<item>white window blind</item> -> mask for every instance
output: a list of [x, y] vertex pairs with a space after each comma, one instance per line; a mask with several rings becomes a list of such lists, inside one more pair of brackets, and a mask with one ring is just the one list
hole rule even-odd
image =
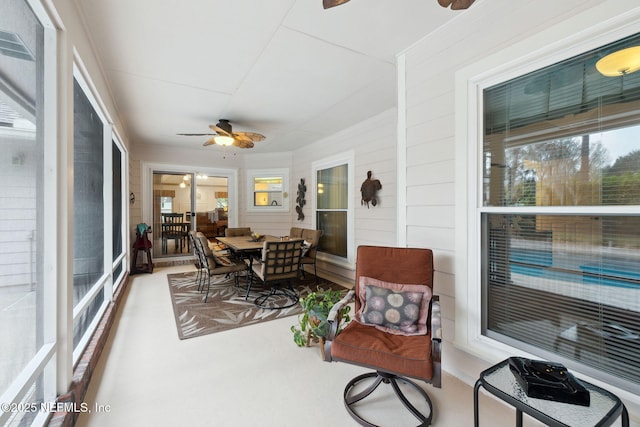
[[614, 77], [605, 77], [596, 70], [595, 63], [607, 54], [625, 47], [640, 45], [640, 34], [625, 39], [484, 90], [482, 206], [478, 209], [482, 225], [483, 269], [483, 334], [534, 353], [550, 354], [584, 367], [592, 374], [632, 390], [640, 391], [640, 362], [636, 356], [640, 346], [640, 72]]

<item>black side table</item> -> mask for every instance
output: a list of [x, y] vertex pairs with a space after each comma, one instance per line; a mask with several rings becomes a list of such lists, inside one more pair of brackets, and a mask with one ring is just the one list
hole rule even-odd
[[582, 380], [580, 380], [590, 393], [590, 406], [583, 406], [533, 398], [528, 397], [516, 380], [508, 365], [508, 360], [504, 360], [482, 372], [474, 387], [474, 426], [479, 427], [478, 393], [481, 386], [497, 397], [515, 407], [516, 411], [516, 427], [522, 427], [522, 414], [525, 413], [551, 427], [585, 427], [589, 426], [600, 427], [610, 426], [621, 414], [623, 427], [629, 427], [629, 419], [627, 409], [618, 397], [608, 391]]

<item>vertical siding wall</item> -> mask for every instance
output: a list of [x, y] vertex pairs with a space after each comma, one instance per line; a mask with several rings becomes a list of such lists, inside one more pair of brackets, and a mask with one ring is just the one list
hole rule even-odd
[[[293, 165], [291, 174], [292, 190], [295, 194], [300, 178], [304, 178], [307, 185], [306, 199], [307, 203], [303, 210], [305, 217], [304, 221], [297, 221], [297, 215], [295, 211], [295, 195], [293, 196], [294, 208], [291, 214], [292, 225], [304, 228], [313, 228], [313, 198], [317, 195], [312, 185], [312, 163], [351, 150], [355, 152], [355, 164], [353, 190], [353, 198], [355, 221], [355, 247], [362, 245], [372, 245], [395, 246], [397, 242], [397, 171], [396, 167], [397, 113], [394, 108], [355, 125], [343, 131], [293, 152]], [[372, 178], [380, 180], [383, 188], [378, 192], [378, 205], [370, 208], [361, 205], [360, 186], [367, 177], [367, 171], [372, 171]], [[319, 262], [318, 267], [348, 279], [354, 279], [354, 272], [328, 264]]]
[[419, 42], [402, 54], [406, 63], [406, 87], [402, 88], [407, 101], [400, 109], [406, 113], [406, 195], [407, 245], [433, 248], [435, 257], [435, 292], [441, 296], [443, 318], [444, 348], [443, 364], [444, 369], [471, 383], [487, 364], [453, 348], [455, 309], [466, 311], [467, 307], [456, 307], [455, 294], [454, 259], [456, 255], [454, 244], [455, 232], [455, 187], [454, 126], [456, 110], [454, 103], [454, 84], [456, 71], [484, 57], [560, 22], [573, 14], [597, 5], [600, 1], [567, 0], [560, 2], [552, 0], [493, 0], [476, 2], [468, 12], [462, 12], [450, 23]]
[[1, 157], [0, 170], [0, 179], [3, 184], [0, 188], [0, 287], [15, 285], [35, 285], [36, 275], [35, 267], [36, 241], [36, 193], [35, 172], [38, 167], [38, 148], [35, 139], [35, 130], [20, 136], [0, 135], [6, 155]]

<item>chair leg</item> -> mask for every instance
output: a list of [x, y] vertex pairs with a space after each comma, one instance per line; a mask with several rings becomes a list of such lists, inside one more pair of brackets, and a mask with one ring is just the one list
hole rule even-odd
[[[425, 427], [430, 425], [433, 417], [433, 406], [429, 396], [425, 391], [414, 382], [405, 378], [384, 372], [378, 371], [363, 374], [351, 380], [345, 388], [343, 397], [346, 409], [353, 419], [362, 426], [375, 427], [378, 425], [364, 419], [356, 413], [352, 405], [362, 400], [371, 394], [381, 383], [390, 384], [398, 398], [407, 409], [421, 422], [417, 427]], [[398, 385], [398, 381], [415, 389], [425, 401], [429, 409], [428, 415], [424, 414], [413, 405], [404, 394]], [[374, 378], [374, 382], [358, 394], [350, 395], [352, 389], [362, 381], [370, 378]]]
[[[270, 291], [257, 297], [254, 302], [257, 307], [268, 309], [282, 309], [291, 307], [295, 305], [299, 302], [299, 298], [293, 289], [290, 279], [288, 282], [288, 289], [283, 289], [277, 284], [272, 285]], [[270, 306], [265, 303], [269, 300], [270, 297], [284, 296], [292, 302], [282, 306]]]
[[251, 288], [253, 284], [253, 276], [254, 276], [252, 271], [248, 271], [247, 282], [247, 288], [245, 296], [245, 300], [247, 300], [251, 290]]
[[208, 296], [210, 289], [211, 279], [211, 275], [207, 274], [208, 278], [207, 281], [208, 279], [207, 289], [204, 300], [205, 304], [207, 302]]
[[320, 285], [319, 284], [318, 276], [317, 273], [317, 269], [316, 262], [314, 259], [314, 273], [316, 286]]

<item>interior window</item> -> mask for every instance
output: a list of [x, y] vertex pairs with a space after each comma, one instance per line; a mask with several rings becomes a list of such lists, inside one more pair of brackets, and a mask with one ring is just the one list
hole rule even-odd
[[262, 212], [289, 211], [289, 200], [288, 195], [289, 177], [289, 173], [288, 169], [266, 169], [262, 170], [247, 170], [247, 211], [254, 212]]
[[316, 225], [318, 230], [323, 230], [318, 247], [318, 251], [346, 259], [348, 255], [347, 226], [349, 185], [348, 178], [348, 164], [342, 164], [337, 166], [316, 170], [316, 193], [317, 197], [316, 208]]

